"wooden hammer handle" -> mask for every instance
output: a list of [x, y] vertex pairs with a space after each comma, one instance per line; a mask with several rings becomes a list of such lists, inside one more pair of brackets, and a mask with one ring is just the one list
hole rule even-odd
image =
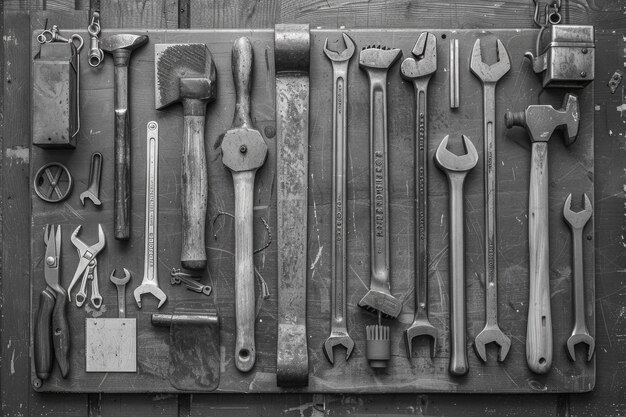
[[543, 374], [551, 368], [553, 349], [550, 298], [549, 269], [549, 234], [548, 211], [548, 142], [535, 142], [532, 146], [531, 169], [529, 201], [529, 249], [530, 271], [530, 285], [526, 348], [527, 364], [534, 373]]
[[130, 142], [131, 138], [130, 127], [130, 119], [128, 105], [128, 66], [115, 66], [114, 72], [115, 80], [115, 121], [114, 156], [115, 156], [114, 167], [114, 235], [116, 240], [129, 240], [130, 236], [130, 204], [131, 200], [130, 189]]
[[234, 128], [239, 128], [243, 127], [252, 129], [252, 122], [250, 117], [251, 111], [251, 99], [250, 94], [251, 90], [253, 61], [254, 57], [251, 42], [247, 37], [241, 37], [234, 42], [232, 52], [232, 70], [236, 96], [235, 111], [232, 126]]
[[253, 251], [253, 197], [255, 174], [255, 170], [233, 172], [233, 178], [235, 193], [235, 280], [236, 320], [236, 338], [235, 361], [237, 369], [243, 372], [249, 371], [255, 363], [255, 297]]
[[206, 159], [204, 143], [205, 123], [205, 115], [184, 115], [184, 127], [182, 165], [182, 231], [183, 237], [181, 255], [181, 266], [186, 269], [198, 270], [206, 267], [207, 260], [205, 246], [205, 220], [206, 216], [208, 187]]

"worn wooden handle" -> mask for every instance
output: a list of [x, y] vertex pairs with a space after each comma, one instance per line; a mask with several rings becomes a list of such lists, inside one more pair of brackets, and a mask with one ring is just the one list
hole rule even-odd
[[550, 300], [549, 269], [549, 236], [548, 213], [548, 151], [547, 142], [537, 142], [532, 144], [531, 172], [529, 202], [529, 238], [530, 280], [529, 303], [526, 348], [527, 364], [532, 371], [539, 374], [545, 374], [551, 368], [553, 349]]
[[[114, 155], [115, 159], [114, 164], [114, 235], [117, 240], [129, 240], [130, 236], [130, 204], [131, 200], [130, 189], [130, 121], [128, 107], [126, 101], [120, 98], [116, 98], [115, 121]], [[115, 68], [116, 85], [127, 85], [127, 67], [116, 67]], [[116, 94], [127, 94], [125, 91], [121, 92], [116, 91]], [[116, 90], [120, 90], [119, 86]]]
[[181, 264], [183, 268], [195, 270], [205, 269], [207, 260], [205, 246], [205, 219], [206, 215], [208, 187], [206, 159], [204, 143], [204, 134], [205, 116], [196, 116], [184, 115], [184, 129], [182, 163], [182, 231], [183, 237], [181, 255]]
[[243, 372], [249, 372], [254, 365], [256, 356], [255, 347], [255, 297], [253, 251], [253, 194], [255, 175], [255, 170], [249, 171], [233, 172], [233, 178], [235, 193], [235, 286], [236, 314], [236, 337], [235, 362], [237, 369]]
[[233, 45], [231, 63], [236, 95], [235, 111], [232, 125], [233, 129], [243, 127], [252, 128], [252, 124], [250, 116], [251, 100], [250, 96], [252, 77], [251, 78], [254, 58], [252, 46], [250, 40], [244, 36], [236, 40]]
[[34, 338], [34, 356], [36, 374], [38, 378], [45, 380], [49, 378], [51, 373], [53, 356], [52, 349], [51, 316], [55, 301], [55, 297], [48, 290], [44, 290], [40, 295], [39, 306], [35, 323]]

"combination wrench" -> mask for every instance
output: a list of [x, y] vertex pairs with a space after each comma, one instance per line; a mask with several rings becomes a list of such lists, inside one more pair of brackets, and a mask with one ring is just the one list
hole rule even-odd
[[464, 228], [463, 189], [465, 179], [469, 171], [475, 167], [478, 161], [478, 154], [473, 144], [466, 136], [462, 135], [465, 150], [466, 154], [459, 156], [447, 150], [448, 136], [444, 137], [438, 148], [434, 157], [435, 164], [446, 174], [449, 187], [449, 257], [450, 289], [450, 353], [449, 374], [459, 376], [465, 375], [469, 371], [466, 346], [465, 295], [464, 258]]
[[496, 101], [495, 94], [497, 82], [509, 71], [511, 66], [508, 54], [502, 42], [498, 39], [496, 44], [498, 61], [490, 65], [482, 61], [481, 40], [477, 39], [474, 45], [470, 62], [471, 71], [483, 84], [484, 159], [485, 233], [485, 270], [486, 324], [484, 328], [475, 338], [474, 347], [477, 355], [483, 362], [487, 362], [486, 345], [493, 343], [499, 346], [499, 362], [504, 361], [509, 351], [511, 344], [510, 338], [503, 333], [498, 324], [497, 267], [497, 235], [496, 231], [497, 213], [496, 207], [497, 202], [495, 119]]
[[359, 67], [366, 72], [369, 80], [369, 123], [370, 157], [370, 236], [371, 240], [370, 257], [371, 268], [370, 287], [368, 291], [357, 305], [371, 312], [379, 312], [386, 317], [394, 319], [400, 314], [403, 303], [390, 293], [389, 206], [388, 171], [387, 120], [387, 77], [389, 68], [401, 57], [402, 53], [401, 49], [370, 45], [362, 49], [359, 56]]
[[586, 344], [588, 348], [587, 357], [587, 361], [590, 361], [594, 354], [595, 340], [589, 333], [586, 321], [584, 286], [583, 251], [583, 229], [591, 217], [593, 211], [591, 202], [587, 194], [584, 194], [584, 210], [577, 212], [571, 211], [571, 194], [569, 194], [565, 202], [563, 210], [563, 215], [566, 222], [570, 227], [572, 235], [572, 243], [573, 249], [572, 253], [574, 262], [573, 275], [574, 311], [574, 317], [575, 321], [571, 336], [568, 339], [566, 344], [568, 353], [572, 361], [576, 361], [575, 346], [580, 343]]
[[416, 100], [416, 130], [417, 142], [415, 148], [416, 186], [416, 230], [415, 310], [413, 322], [409, 328], [404, 331], [408, 358], [412, 358], [412, 344], [415, 337], [425, 336], [430, 337], [431, 357], [435, 357], [438, 333], [437, 329], [430, 323], [428, 316], [428, 215], [427, 197], [428, 193], [428, 152], [427, 105], [428, 85], [431, 77], [437, 69], [437, 61], [436, 38], [432, 33], [422, 32], [419, 37], [412, 51], [414, 57], [406, 58], [401, 65], [401, 75], [403, 79], [413, 82]]
[[333, 199], [332, 203], [333, 211], [331, 266], [331, 332], [323, 346], [324, 353], [330, 363], [334, 364], [333, 350], [335, 346], [343, 346], [346, 350], [346, 360], [348, 360], [355, 345], [347, 330], [347, 293], [346, 233], [345, 222], [346, 194], [347, 120], [347, 82], [349, 62], [355, 51], [355, 44], [347, 34], [342, 33], [346, 48], [341, 52], [336, 52], [328, 49], [328, 38], [324, 45], [324, 52], [331, 62], [333, 71], [333, 186]]
[[149, 293], [156, 297], [159, 300], [158, 309], [164, 304], [167, 298], [164, 292], [159, 288], [157, 262], [157, 235], [158, 229], [157, 225], [158, 203], [158, 124], [151, 120], [147, 125], [147, 155], [146, 178], [146, 198], [145, 231], [144, 275], [141, 284], [134, 291], [134, 297], [139, 308], [142, 308], [141, 299], [141, 295]]

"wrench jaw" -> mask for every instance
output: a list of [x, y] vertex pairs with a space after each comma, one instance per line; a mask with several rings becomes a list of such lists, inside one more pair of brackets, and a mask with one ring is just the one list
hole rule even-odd
[[355, 44], [351, 39], [346, 33], [342, 33], [346, 48], [340, 52], [333, 51], [328, 48], [328, 38], [326, 38], [323, 50], [327, 57], [332, 61], [337, 62], [341, 62], [348, 61], [353, 55], [355, 51]]
[[563, 216], [565, 220], [572, 228], [579, 229], [583, 228], [591, 217], [592, 215], [592, 205], [590, 200], [586, 193], [584, 195], [584, 207], [582, 211], [577, 212], [571, 211], [571, 204], [572, 194], [570, 193], [567, 198], [564, 204], [563, 211]]
[[343, 346], [346, 350], [346, 360], [347, 362], [354, 348], [355, 344], [351, 337], [347, 333], [342, 335], [337, 334], [329, 336], [325, 342], [323, 346], [323, 350], [326, 357], [329, 362], [334, 366], [334, 348], [337, 346]]
[[408, 81], [413, 81], [417, 78], [428, 76], [433, 74], [437, 69], [436, 38], [434, 35], [428, 32], [422, 32], [419, 37], [412, 51], [412, 52], [415, 57], [406, 57], [401, 64], [401, 74], [402, 78]]
[[478, 161], [478, 154], [476, 149], [467, 136], [463, 135], [462, 136], [464, 147], [466, 153], [463, 155], [457, 155], [448, 150], [447, 146], [449, 138], [447, 134], [441, 142], [437, 149], [435, 156], [435, 162], [438, 167], [444, 171], [465, 172], [475, 167]]
[[587, 329], [580, 331], [574, 329], [573, 333], [568, 339], [566, 344], [568, 353], [571, 360], [574, 362], [576, 361], [575, 346], [581, 343], [585, 344], [587, 347], [587, 361], [590, 361], [592, 359], [595, 349], [595, 341], [593, 337], [589, 335]]
[[431, 358], [435, 357], [437, 346], [438, 330], [426, 320], [415, 320], [411, 326], [404, 331], [407, 352], [407, 356], [409, 360], [412, 358], [412, 347], [414, 339], [421, 337], [427, 337], [430, 341], [430, 350]]
[[503, 333], [497, 325], [492, 327], [486, 326], [476, 337], [474, 343], [474, 347], [476, 354], [483, 362], [487, 362], [486, 346], [494, 342], [499, 348], [498, 362], [504, 362], [511, 346], [511, 339]]
[[392, 66], [402, 55], [402, 50], [395, 48], [387, 48], [386, 46], [376, 45], [368, 45], [362, 49], [359, 55], [359, 66], [363, 69], [367, 71], [370, 78], [372, 75], [369, 71], [376, 70], [386, 70]]
[[140, 309], [142, 308], [141, 299], [141, 295], [149, 293], [156, 297], [159, 301], [157, 308], [158, 309], [164, 304], [167, 299], [166, 295], [158, 286], [151, 284], [142, 284], [134, 290], [134, 297], [137, 304]]
[[511, 66], [509, 57], [506, 49], [501, 41], [497, 38], [496, 48], [498, 61], [490, 65], [483, 62], [481, 46], [481, 39], [476, 39], [472, 52], [470, 63], [470, 70], [483, 82], [496, 82], [510, 70]]
[[85, 191], [80, 194], [80, 200], [82, 205], [84, 206], [85, 204], [85, 199], [88, 198], [92, 201], [94, 205], [98, 206], [102, 205], [100, 200], [96, 195], [89, 191]]
[[126, 285], [129, 281], [131, 277], [131, 275], [129, 271], [125, 268], [123, 268], [124, 273], [123, 277], [119, 278], [115, 276], [116, 270], [116, 269], [113, 270], [110, 275], [110, 280], [113, 284], [118, 285]]

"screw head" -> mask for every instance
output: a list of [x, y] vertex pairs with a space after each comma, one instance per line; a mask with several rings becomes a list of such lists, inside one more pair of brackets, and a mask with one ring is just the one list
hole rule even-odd
[[584, 48], [580, 51], [584, 54], [587, 54], [588, 52], [587, 48]]
[[580, 75], [583, 79], [584, 78], [587, 76], [587, 73], [584, 71], [581, 71]]
[[54, 257], [50, 256], [46, 258], [46, 264], [50, 266], [54, 265], [55, 261]]
[[241, 145], [239, 149], [240, 153], [244, 153], [244, 155], [247, 151], [247, 149], [246, 145]]

